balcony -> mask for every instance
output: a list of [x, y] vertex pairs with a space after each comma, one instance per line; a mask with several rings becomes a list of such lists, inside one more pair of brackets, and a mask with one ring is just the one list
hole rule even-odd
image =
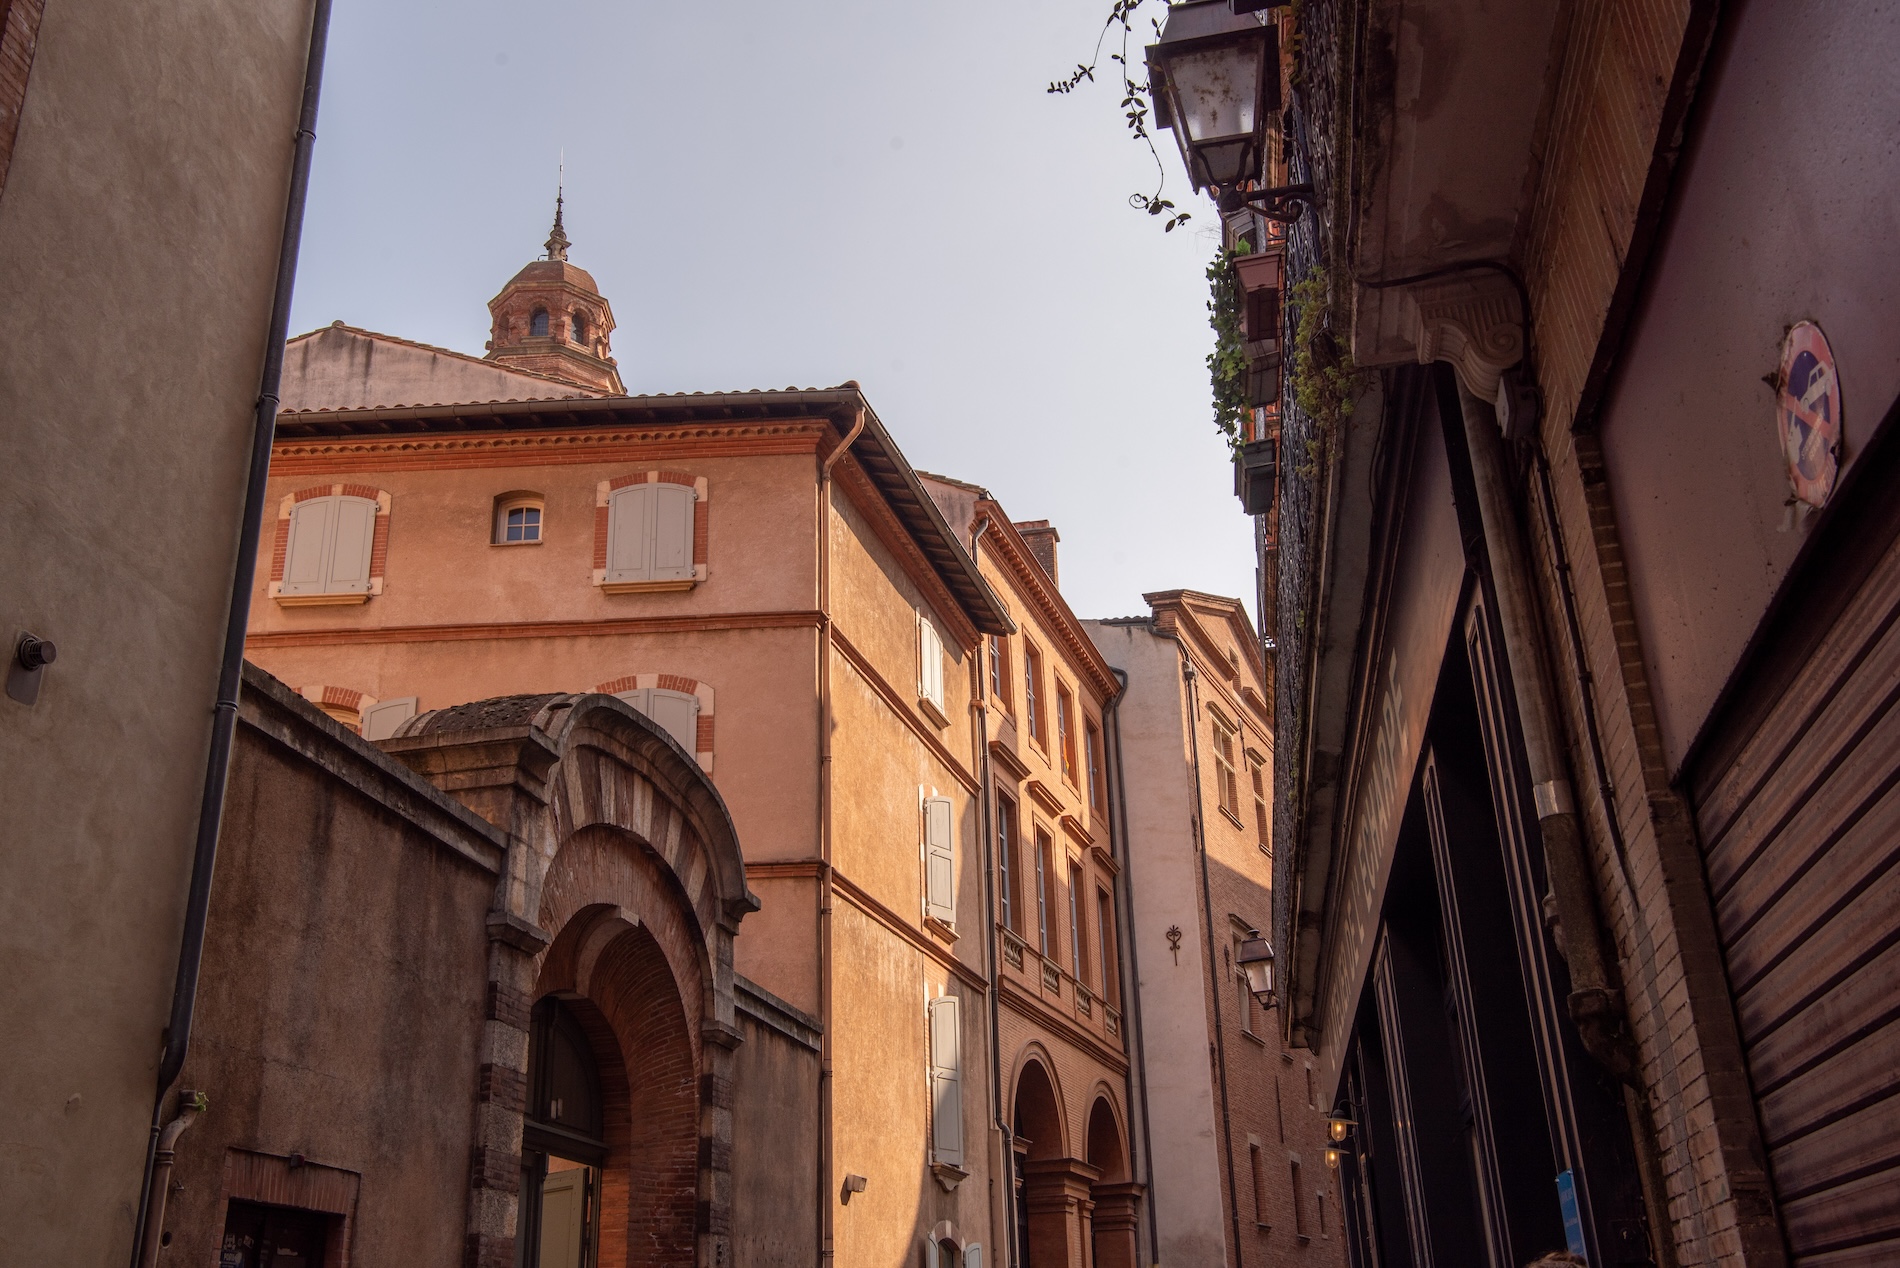
[[1020, 994], [1038, 999], [1044, 1007], [1105, 1042], [1108, 1047], [1120, 1051], [1123, 1047], [1121, 1014], [1090, 987], [1077, 979], [1057, 962], [1043, 956], [1007, 927], [999, 925], [997, 931], [1001, 949], [999, 976]]

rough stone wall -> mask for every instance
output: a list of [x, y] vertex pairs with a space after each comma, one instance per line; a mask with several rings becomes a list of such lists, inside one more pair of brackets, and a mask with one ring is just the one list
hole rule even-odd
[[[247, 683], [244, 722], [238, 730], [191, 1053], [180, 1085], [206, 1093], [211, 1108], [180, 1142], [162, 1266], [216, 1262], [232, 1164], [249, 1160], [295, 1171], [293, 1157], [358, 1178], [347, 1248], [358, 1268], [451, 1268], [461, 1262], [471, 1138], [470, 1104], [478, 1088], [477, 1041], [483, 1025], [487, 913], [500, 854], [478, 829], [460, 824], [459, 835], [490, 850], [486, 864], [458, 852], [402, 810], [402, 794], [433, 811], [437, 825], [456, 826], [454, 812], [385, 767], [331, 722], [281, 688], [273, 699]], [[296, 752], [254, 724], [260, 717], [306, 749]]]

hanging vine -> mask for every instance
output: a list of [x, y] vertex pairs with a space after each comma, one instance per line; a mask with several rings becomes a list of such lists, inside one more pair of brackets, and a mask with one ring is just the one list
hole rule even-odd
[[[1069, 76], [1049, 83], [1047, 93], [1067, 96], [1085, 83], [1093, 83], [1105, 42], [1115, 27], [1120, 27], [1119, 51], [1108, 54], [1111, 61], [1118, 65], [1124, 94], [1120, 103], [1126, 125], [1134, 138], [1145, 144], [1156, 166], [1157, 183], [1153, 193], [1136, 192], [1129, 195], [1130, 205], [1152, 216], [1166, 216], [1162, 230], [1169, 232], [1192, 217], [1190, 213], [1178, 210], [1172, 201], [1164, 198], [1166, 170], [1149, 129], [1151, 86], [1148, 81], [1136, 81], [1130, 73], [1129, 39], [1132, 34], [1134, 15], [1146, 0], [1114, 0], [1088, 63], [1080, 63]], [[1162, 29], [1159, 19], [1150, 19], [1156, 39]]]
[[1323, 268], [1315, 268], [1290, 289], [1289, 304], [1297, 310], [1291, 383], [1294, 401], [1315, 423], [1315, 436], [1307, 442], [1306, 461], [1296, 470], [1304, 479], [1312, 477], [1364, 387], [1364, 377], [1347, 350], [1341, 348], [1331, 329], [1334, 304], [1330, 275]]

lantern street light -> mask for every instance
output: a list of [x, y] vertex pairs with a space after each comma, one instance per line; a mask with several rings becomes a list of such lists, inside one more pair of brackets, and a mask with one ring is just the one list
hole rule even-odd
[[1328, 1117], [1328, 1130], [1329, 1142], [1325, 1150], [1325, 1160], [1329, 1166], [1336, 1169], [1347, 1152], [1343, 1146], [1353, 1127], [1358, 1125], [1348, 1116], [1349, 1112], [1342, 1101], [1341, 1107], [1333, 1111]]
[[1269, 218], [1288, 224], [1299, 218], [1301, 202], [1312, 202], [1311, 184], [1243, 191], [1240, 187], [1257, 179], [1265, 163], [1268, 124], [1281, 104], [1277, 28], [1264, 24], [1234, 0], [1190, 0], [1170, 6], [1157, 43], [1145, 50], [1157, 126], [1172, 130], [1194, 189], [1209, 189], [1222, 211], [1231, 213], [1253, 203]]
[[1275, 1005], [1274, 994], [1273, 951], [1267, 940], [1257, 934], [1241, 941], [1237, 961], [1245, 973], [1249, 989], [1264, 1008], [1271, 1008]]

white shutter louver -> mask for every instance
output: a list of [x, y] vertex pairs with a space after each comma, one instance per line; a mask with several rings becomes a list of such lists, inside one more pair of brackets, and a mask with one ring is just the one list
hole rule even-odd
[[380, 701], [363, 712], [359, 730], [365, 740], [377, 740], [390, 738], [403, 723], [417, 715], [418, 697], [411, 696]]
[[934, 1161], [960, 1167], [963, 1156], [960, 1067], [961, 1063], [961, 1035], [958, 997], [944, 996], [930, 1001], [929, 1014], [932, 1108], [932, 1145]]
[[948, 798], [931, 797], [925, 803], [926, 887], [926, 914], [947, 924], [954, 924], [954, 863], [952, 803]]
[[980, 1244], [972, 1244], [964, 1248], [962, 1262], [963, 1268], [982, 1268], [982, 1249]]
[[343, 496], [336, 498], [334, 541], [328, 573], [327, 593], [367, 593], [370, 587], [370, 569], [377, 504], [374, 500]]
[[652, 486], [640, 484], [625, 487], [614, 492], [609, 503], [608, 547], [605, 580], [611, 582], [651, 580], [651, 558], [653, 506]]
[[696, 497], [692, 487], [670, 484], [651, 485], [653, 506], [653, 555], [651, 577], [656, 580], [691, 579], [694, 575], [693, 552], [693, 526]]
[[283, 594], [322, 594], [328, 571], [327, 556], [331, 547], [336, 499], [329, 497], [306, 500], [296, 505], [290, 515], [288, 546], [281, 590]]

